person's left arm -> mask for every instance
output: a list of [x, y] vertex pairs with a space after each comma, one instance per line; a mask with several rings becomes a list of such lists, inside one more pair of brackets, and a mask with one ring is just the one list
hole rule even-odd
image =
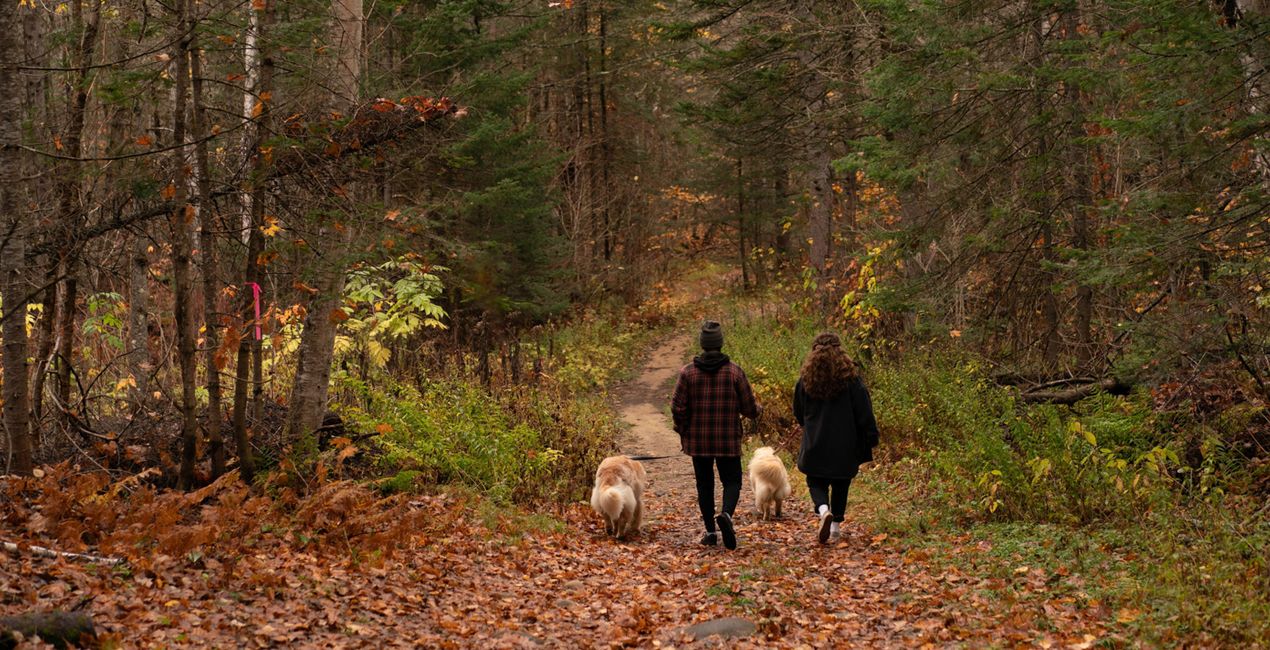
[[878, 446], [879, 440], [879, 433], [873, 410], [869, 393], [860, 378], [855, 378], [850, 387], [851, 400], [856, 426], [856, 430], [859, 435], [865, 436], [870, 448]]
[[686, 372], [681, 370], [673, 394], [671, 407], [674, 430], [682, 436], [685, 432], [690, 419], [689, 412], [689, 382], [686, 376]]

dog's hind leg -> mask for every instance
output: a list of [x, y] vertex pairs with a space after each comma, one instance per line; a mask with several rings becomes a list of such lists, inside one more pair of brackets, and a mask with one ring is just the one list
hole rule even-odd
[[777, 519], [781, 518], [782, 512], [782, 499], [777, 499], [774, 504], [775, 516]]
[[642, 526], [642, 501], [637, 501], [633, 513], [631, 526], [633, 531], [638, 534]]
[[604, 517], [605, 521], [605, 531], [606, 535], [615, 535], [615, 524], [613, 520], [606, 514]]

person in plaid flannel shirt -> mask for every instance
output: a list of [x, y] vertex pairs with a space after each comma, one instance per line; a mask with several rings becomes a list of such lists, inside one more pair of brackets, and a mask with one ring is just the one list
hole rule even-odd
[[[737, 544], [732, 519], [739, 499], [742, 482], [741, 459], [742, 416], [753, 419], [758, 417], [760, 410], [745, 373], [722, 352], [723, 336], [720, 322], [706, 321], [701, 328], [700, 343], [703, 353], [681, 369], [672, 400], [672, 413], [675, 431], [679, 433], [683, 452], [692, 458], [699, 505], [706, 532], [700, 541], [704, 545], [716, 545], [720, 535], [727, 549], [735, 549]], [[714, 491], [714, 469], [716, 465], [723, 490], [721, 513], [715, 516]]]

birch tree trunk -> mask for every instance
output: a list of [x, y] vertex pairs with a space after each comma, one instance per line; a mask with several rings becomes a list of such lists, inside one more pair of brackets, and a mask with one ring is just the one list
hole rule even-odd
[[254, 458], [247, 421], [248, 389], [251, 382], [251, 363], [253, 356], [258, 359], [260, 343], [254, 339], [254, 298], [252, 286], [264, 280], [259, 258], [263, 245], [261, 229], [265, 203], [265, 183], [268, 161], [262, 152], [267, 132], [267, 122], [271, 114], [272, 60], [263, 49], [263, 43], [271, 24], [273, 5], [268, 0], [259, 3], [249, 3], [248, 9], [250, 13], [244, 66], [248, 84], [244, 97], [244, 119], [251, 122], [246, 131], [243, 153], [253, 169], [250, 182], [240, 195], [243, 223], [242, 240], [248, 246], [244, 262], [243, 286], [239, 287], [241, 299], [239, 303], [238, 340], [232, 412], [233, 435], [239, 459], [239, 472], [244, 481], [250, 484], [254, 477]]
[[[292, 442], [308, 442], [320, 424], [326, 409], [338, 311], [345, 280], [344, 263], [337, 259], [337, 251], [342, 251], [353, 230], [351, 225], [345, 223], [340, 236], [328, 236], [326, 269], [319, 275], [318, 292], [310, 304], [306, 317], [299, 347], [297, 368], [290, 408], [288, 431]], [[332, 42], [336, 57], [331, 100], [332, 111], [346, 116], [356, 104], [359, 92], [362, 56], [363, 10], [362, 0], [332, 0], [333, 20]], [[356, 196], [355, 188], [345, 188], [345, 195]]]
[[5, 457], [0, 468], [20, 474], [30, 474], [33, 468], [33, 444], [28, 419], [28, 385], [26, 316], [27, 288], [23, 271], [25, 252], [25, 224], [18, 211], [18, 194], [22, 181], [21, 136], [19, 126], [22, 92], [16, 66], [23, 50], [21, 40], [22, 29], [17, 2], [0, 2], [0, 292], [0, 314], [4, 314], [0, 326], [3, 342], [3, 422], [7, 435]]

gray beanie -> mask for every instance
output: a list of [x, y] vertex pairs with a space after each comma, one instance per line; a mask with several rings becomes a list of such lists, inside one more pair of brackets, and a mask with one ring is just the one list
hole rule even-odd
[[712, 350], [721, 350], [724, 340], [720, 323], [716, 321], [706, 321], [702, 326], [700, 334], [700, 344], [702, 349], [707, 351]]

